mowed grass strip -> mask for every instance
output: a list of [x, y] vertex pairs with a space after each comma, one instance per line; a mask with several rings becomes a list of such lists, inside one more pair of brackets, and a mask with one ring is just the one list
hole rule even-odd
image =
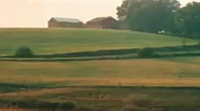
[[200, 86], [200, 65], [197, 64], [183, 63], [176, 62], [159, 59], [133, 59], [131, 60], [109, 60], [93, 61], [71, 62], [0, 62], [0, 71], [1, 69], [0, 77], [0, 81], [6, 83], [30, 84], [51, 83], [56, 83], [64, 85], [145, 85], [149, 86], [153, 85], [160, 86], [191, 86]]
[[[66, 53], [88, 51], [104, 50], [119, 49], [141, 48], [148, 47], [161, 47], [174, 46], [178, 46], [182, 45], [183, 38], [169, 36], [159, 35], [147, 33], [128, 31], [112, 30], [102, 30], [82, 29], [0, 29], [0, 55], [3, 56], [9, 55], [14, 55], [15, 51], [20, 47], [25, 46], [31, 48], [35, 54], [45, 54]], [[192, 45], [197, 44], [197, 42], [188, 38], [186, 45]]]

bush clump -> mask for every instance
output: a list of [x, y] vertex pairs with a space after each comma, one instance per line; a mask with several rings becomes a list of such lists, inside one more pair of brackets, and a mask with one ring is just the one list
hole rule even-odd
[[156, 57], [158, 55], [154, 52], [156, 51], [152, 48], [145, 48], [141, 50], [138, 52], [138, 57], [148, 58], [151, 57]]
[[27, 47], [21, 47], [17, 49], [15, 55], [16, 57], [27, 58], [35, 56], [34, 55], [31, 49]]

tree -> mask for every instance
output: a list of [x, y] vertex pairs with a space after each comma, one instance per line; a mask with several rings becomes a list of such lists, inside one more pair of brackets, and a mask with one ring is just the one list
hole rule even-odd
[[171, 32], [173, 30], [175, 21], [175, 15], [180, 6], [180, 4], [178, 1], [174, 0], [125, 0], [120, 7], [117, 8], [118, 12], [117, 14], [119, 18], [124, 24], [128, 24], [130, 28], [130, 29], [135, 30], [147, 32], [151, 32], [156, 33], [163, 30]]
[[184, 31], [184, 35], [191, 36], [199, 36], [200, 32], [199, 30], [200, 28], [200, 3], [196, 2], [191, 2], [193, 3], [190, 3], [184, 7], [179, 10], [178, 15], [179, 24], [182, 24], [182, 27], [180, 27], [180, 31], [181, 29], [183, 33]]
[[25, 58], [33, 57], [34, 55], [31, 49], [27, 47], [21, 47], [17, 49], [15, 55], [16, 57], [20, 57]]

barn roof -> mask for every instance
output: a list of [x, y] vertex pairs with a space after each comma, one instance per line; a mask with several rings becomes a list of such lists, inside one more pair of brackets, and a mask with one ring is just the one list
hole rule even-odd
[[95, 18], [89, 21], [98, 22], [106, 19], [106, 17], [99, 17]]
[[87, 22], [101, 22], [106, 19], [110, 17], [98, 17], [96, 18], [95, 18]]
[[53, 19], [54, 19], [58, 22], [64, 22], [75, 23], [79, 23], [82, 22], [78, 19], [68, 18], [57, 17], [53, 17]]
[[98, 17], [93, 19], [87, 22], [102, 22], [104, 20], [108, 19], [112, 19], [116, 20], [112, 17], [111, 16], [107, 17]]

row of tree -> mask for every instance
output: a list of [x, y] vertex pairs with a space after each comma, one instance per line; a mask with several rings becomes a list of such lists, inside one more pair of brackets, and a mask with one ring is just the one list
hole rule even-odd
[[200, 3], [196, 2], [194, 2], [190, 3], [183, 7], [181, 7], [180, 3], [176, 0], [124, 0], [121, 6], [117, 8], [117, 14], [121, 23], [121, 27], [124, 28], [128, 28], [132, 30], [133, 30], [156, 33], [167, 33], [179, 35], [190, 36], [199, 36], [200, 32]]

